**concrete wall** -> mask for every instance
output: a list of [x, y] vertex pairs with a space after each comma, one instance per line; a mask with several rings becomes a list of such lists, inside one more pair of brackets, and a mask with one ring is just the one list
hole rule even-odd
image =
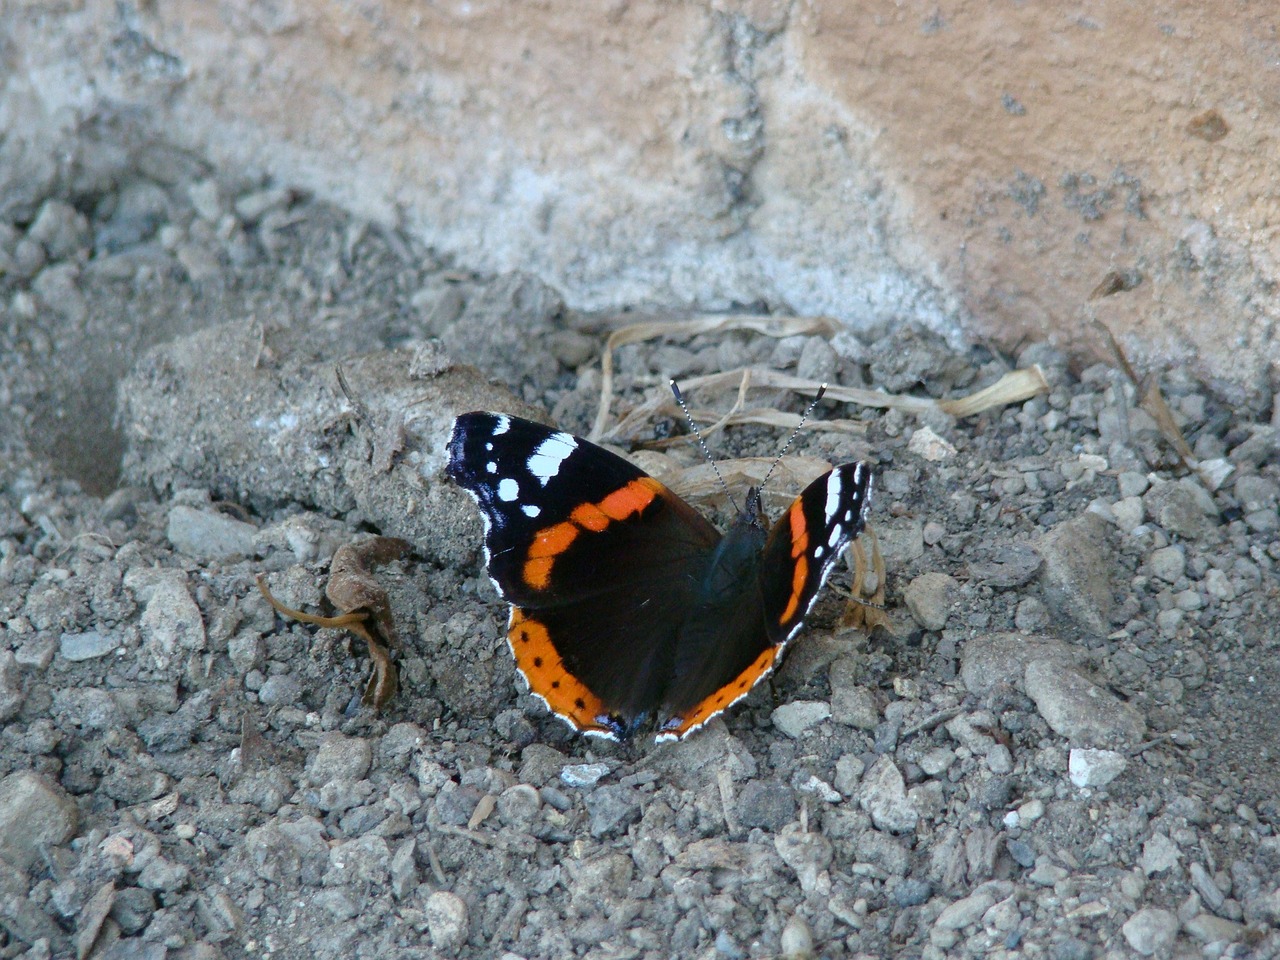
[[[1269, 397], [1280, 356], [1274, 337], [1279, 253], [1275, 138], [1280, 129], [1280, 46], [1268, 4], [1140, 4], [1116, 0], [1068, 5], [957, 0], [947, 3], [730, 0], [478, 0], [432, 3], [403, 0], [167, 0], [130, 5], [89, 1], [3, 5], [0, 18], [0, 215], [21, 219], [25, 203], [51, 186], [70, 190], [147, 155], [148, 138], [168, 140], [227, 167], [313, 190], [371, 218], [401, 225], [472, 269], [533, 271], [580, 307], [755, 303], [799, 313], [831, 313], [856, 325], [910, 318], [1010, 346], [1048, 335], [1085, 355], [1099, 341], [1089, 324], [1096, 315], [1118, 331], [1139, 362], [1187, 365], [1240, 397]], [[1090, 303], [1089, 294], [1110, 273], [1127, 289]], [[115, 128], [134, 131], [123, 146], [110, 135]]]

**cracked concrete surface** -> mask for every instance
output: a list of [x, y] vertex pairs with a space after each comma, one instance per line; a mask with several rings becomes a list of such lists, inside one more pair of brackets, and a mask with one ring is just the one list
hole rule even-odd
[[[15, 4], [0, 13], [8, 75], [0, 86], [0, 108], [9, 136], [0, 147], [0, 208], [21, 222], [33, 197], [98, 189], [141, 156], [173, 145], [225, 168], [313, 192], [373, 222], [403, 228], [468, 270], [529, 272], [558, 289], [572, 308], [607, 309], [639, 305], [720, 309], [742, 304], [834, 316], [857, 328], [909, 318], [949, 333], [986, 337], [1007, 347], [1044, 336], [1087, 359], [1099, 347], [1091, 322], [1107, 321], [1144, 366], [1189, 364], [1233, 399], [1261, 410], [1270, 401], [1280, 350], [1275, 345], [1276, 210], [1267, 143], [1276, 136], [1274, 46], [1263, 12], [1222, 3], [1157, 11], [1104, 2], [1086, 14], [1052, 8], [997, 9], [966, 0], [942, 10], [886, 3], [665, 2], [568, 3], [540, 9], [503, 0], [427, 7], [401, 0], [337, 7], [296, 0], [267, 5], [184, 1], [138, 6], [85, 0], [51, 11]], [[1130, 278], [1113, 295], [1090, 302], [1090, 293], [1112, 272]]]

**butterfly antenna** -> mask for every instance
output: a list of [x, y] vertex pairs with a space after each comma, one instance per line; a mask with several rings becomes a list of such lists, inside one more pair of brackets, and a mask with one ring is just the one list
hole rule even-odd
[[769, 468], [764, 479], [756, 490], [756, 500], [760, 502], [766, 485], [775, 469], [802, 430], [808, 418], [825, 393], [828, 384], [822, 383], [813, 399], [806, 408], [799, 422]]
[[699, 429], [691, 415], [684, 398], [675, 380], [671, 379], [669, 383], [675, 399], [680, 407], [706, 458], [712, 467], [718, 481], [736, 512], [740, 511], [733, 496], [703, 438]]

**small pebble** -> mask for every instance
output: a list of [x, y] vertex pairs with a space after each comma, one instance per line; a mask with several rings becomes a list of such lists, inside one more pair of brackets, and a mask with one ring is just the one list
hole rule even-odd
[[935, 777], [945, 772], [957, 759], [955, 750], [945, 747], [936, 747], [921, 755], [917, 761], [922, 770], [927, 776]]
[[42, 245], [51, 261], [59, 261], [73, 256], [89, 244], [90, 231], [87, 219], [71, 205], [61, 200], [52, 199], [45, 202], [27, 232], [27, 239]]
[[957, 451], [953, 445], [925, 425], [914, 431], [908, 443], [908, 451], [930, 462], [939, 462], [950, 459], [956, 455]]
[[1225, 458], [1219, 457], [1212, 457], [1201, 460], [1197, 472], [1204, 482], [1208, 490], [1215, 492], [1221, 488], [1235, 471], [1235, 466]]
[[816, 891], [825, 883], [830, 883], [825, 874], [833, 859], [833, 845], [829, 839], [817, 832], [803, 830], [798, 822], [784, 827], [774, 838], [774, 848], [783, 862], [795, 872], [802, 891], [809, 893]]
[[864, 775], [859, 791], [859, 803], [862, 809], [869, 814], [876, 828], [895, 833], [903, 833], [913, 830], [918, 820], [919, 813], [910, 803], [906, 794], [905, 782], [900, 771], [889, 757], [881, 755]]
[[839, 359], [829, 342], [824, 337], [807, 337], [801, 350], [797, 363], [796, 372], [798, 377], [822, 383], [834, 380], [838, 369]]
[[840, 792], [836, 790], [828, 783], [815, 775], [810, 774], [807, 778], [796, 778], [793, 784], [798, 792], [813, 795], [828, 803], [834, 804], [840, 802], [843, 798]]
[[236, 215], [243, 221], [250, 224], [258, 222], [269, 211], [287, 206], [293, 197], [291, 191], [283, 188], [270, 188], [259, 191], [245, 194], [236, 199], [234, 206]]
[[776, 708], [771, 715], [772, 722], [776, 728], [789, 737], [797, 738], [830, 717], [832, 713], [830, 704], [822, 701], [792, 701]]
[[1122, 472], [1117, 478], [1118, 486], [1121, 498], [1138, 498], [1149, 488], [1150, 483], [1145, 475], [1135, 472]]
[[592, 836], [597, 839], [622, 833], [633, 823], [640, 819], [641, 809], [639, 799], [634, 788], [617, 785], [611, 785], [597, 788], [586, 797], [585, 804], [590, 818], [589, 829]]
[[1169, 609], [1162, 611], [1156, 615], [1156, 625], [1163, 636], [1170, 637], [1176, 636], [1183, 622], [1185, 615], [1181, 609]]
[[307, 776], [312, 784], [321, 785], [336, 780], [353, 781], [363, 779], [369, 770], [372, 762], [372, 745], [368, 740], [356, 737], [349, 737], [337, 732], [330, 732], [322, 738], [318, 748], [307, 763]]
[[1199, 913], [1184, 924], [1187, 934], [1204, 944], [1215, 943], [1235, 943], [1242, 940], [1246, 932], [1246, 927], [1242, 924], [1207, 913]]
[[1045, 805], [1043, 801], [1037, 798], [1033, 798], [1020, 806], [1017, 811], [1023, 823], [1028, 824], [1032, 823], [1044, 816], [1045, 810]]
[[945, 627], [951, 608], [951, 596], [957, 585], [953, 578], [945, 574], [934, 572], [929, 572], [914, 578], [908, 585], [904, 593], [904, 597], [908, 610], [924, 630], [939, 631]]
[[216, 180], [209, 179], [192, 183], [188, 188], [187, 195], [195, 211], [200, 218], [211, 224], [218, 222], [225, 212], [223, 201], [219, 185]]
[[1200, 862], [1193, 862], [1189, 868], [1189, 874], [1192, 885], [1206, 906], [1212, 911], [1216, 913], [1222, 910], [1226, 897], [1206, 868]]
[[1124, 772], [1128, 764], [1127, 758], [1122, 754], [1111, 750], [1095, 749], [1071, 749], [1069, 756], [1069, 778], [1074, 785], [1081, 788], [1090, 787], [1097, 788], [1109, 784]]
[[[730, 960], [745, 960], [747, 954], [734, 940], [728, 931], [723, 928], [717, 932], [714, 944], [716, 954]], [[507, 960], [514, 955], [507, 954], [498, 960]]]
[[862, 683], [862, 672], [858, 663], [850, 657], [833, 662], [830, 672], [831, 697], [830, 706], [831, 719], [838, 723], [866, 731], [874, 730], [881, 720], [874, 695]]
[[807, 923], [801, 917], [791, 916], [783, 929], [780, 939], [780, 948], [782, 956], [786, 960], [808, 960], [813, 957], [813, 938]]
[[1216, 508], [1210, 496], [1193, 481], [1164, 481], [1152, 486], [1143, 497], [1144, 506], [1148, 517], [1168, 534], [1190, 540], [1196, 541], [1207, 537], [1212, 527], [1207, 515], [1216, 513]]
[[1161, 874], [1176, 868], [1181, 855], [1176, 843], [1163, 833], [1157, 832], [1144, 842], [1139, 864], [1144, 874], [1150, 876]]
[[264, 705], [273, 706], [289, 706], [298, 704], [302, 697], [302, 683], [292, 674], [275, 674], [263, 681], [257, 692], [259, 699]]
[[63, 634], [60, 640], [59, 653], [65, 659], [71, 662], [80, 662], [106, 656], [121, 646], [121, 641], [119, 637], [94, 631], [88, 631], [83, 633]]
[[1118, 528], [1125, 533], [1131, 533], [1142, 524], [1145, 513], [1145, 508], [1140, 498], [1136, 497], [1131, 497], [1123, 499], [1112, 504], [1112, 516]]
[[468, 914], [466, 903], [459, 896], [447, 891], [435, 891], [426, 899], [425, 912], [427, 928], [432, 944], [436, 949], [447, 955], [452, 955], [459, 950], [467, 938]]
[[503, 822], [514, 829], [528, 831], [537, 817], [543, 801], [538, 791], [529, 784], [516, 784], [502, 792], [497, 799], [497, 811]]
[[907, 907], [918, 906], [928, 901], [932, 894], [932, 885], [927, 881], [922, 879], [907, 877], [894, 886], [890, 895], [893, 902], [900, 907]]
[[1027, 876], [1027, 880], [1040, 886], [1051, 887], [1066, 878], [1069, 874], [1067, 870], [1055, 864], [1047, 856], [1039, 856], [1035, 862], [1035, 867]]
[[978, 922], [983, 916], [996, 902], [992, 894], [982, 889], [950, 904], [942, 910], [935, 923], [939, 928], [951, 930], [961, 930]]
[[186, 887], [190, 880], [191, 870], [184, 864], [174, 862], [157, 855], [147, 863], [138, 875], [137, 882], [140, 887], [159, 893], [172, 894]]
[[415, 859], [416, 839], [407, 839], [400, 843], [390, 861], [389, 870], [392, 893], [397, 900], [403, 900], [415, 891], [420, 884]]
[[1218, 568], [1211, 568], [1206, 574], [1204, 580], [1205, 588], [1210, 595], [1223, 602], [1229, 602], [1235, 599], [1236, 591], [1228, 575]]
[[865, 770], [865, 765], [860, 757], [852, 753], [843, 754], [837, 761], [834, 787], [845, 796], [852, 796]]
[[1100, 517], [1087, 512], [1055, 526], [1038, 541], [1037, 549], [1044, 562], [1042, 574], [1045, 599], [1049, 606], [1095, 635], [1105, 635], [1109, 630], [1113, 596], [1110, 572], [1113, 567], [1114, 550], [1109, 542], [1110, 525]]
[[120, 927], [125, 936], [132, 936], [142, 931], [150, 921], [156, 910], [155, 898], [151, 892], [135, 886], [131, 886], [117, 891], [109, 915]]
[[193, 651], [203, 650], [206, 645], [206, 632], [201, 612], [188, 590], [185, 574], [165, 575], [155, 586], [145, 606], [139, 624], [146, 652], [154, 664], [161, 668], [167, 667], [177, 656]]
[[1168, 583], [1174, 583], [1186, 573], [1186, 556], [1184, 550], [1177, 546], [1168, 546], [1153, 551], [1150, 556], [1148, 562], [1153, 574]]
[[207, 560], [217, 560], [254, 555], [254, 539], [258, 532], [253, 525], [214, 511], [197, 509], [183, 505], [176, 505], [169, 513], [167, 535], [175, 549], [190, 556]]
[[598, 762], [594, 763], [572, 764], [563, 767], [560, 772], [559, 777], [562, 782], [571, 787], [582, 788], [593, 786], [609, 773], [610, 767], [606, 763]]
[[40, 774], [25, 769], [10, 774], [0, 781], [0, 857], [19, 870], [26, 870], [38, 862], [47, 847], [56, 847], [68, 842], [75, 833], [79, 820], [79, 812], [76, 804], [63, 788]]
[[1006, 848], [1015, 861], [1024, 868], [1032, 868], [1036, 862], [1036, 855], [1034, 849], [1026, 841], [1010, 839], [1006, 844]]
[[[26, 698], [26, 694], [18, 668], [22, 660], [16, 653], [4, 649], [0, 654], [0, 725], [18, 715]], [[28, 647], [24, 659], [32, 659], [32, 652]], [[39, 658], [34, 664], [42, 671], [48, 664], [39, 665]], [[50, 661], [52, 650], [52, 643], [45, 641], [50, 648]], [[20, 651], [27, 647], [26, 643]]]
[[1014, 624], [1018, 630], [1030, 633], [1035, 633], [1044, 630], [1049, 624], [1049, 612], [1045, 604], [1035, 597], [1027, 597], [1020, 601], [1015, 611]]
[[1144, 908], [1133, 915], [1122, 925], [1121, 932], [1131, 948], [1141, 956], [1152, 956], [1172, 949], [1178, 930], [1178, 920], [1174, 914], [1166, 910], [1155, 908]]
[[1007, 774], [1013, 770], [1013, 760], [1011, 752], [1007, 746], [998, 743], [989, 749], [986, 755], [986, 762], [989, 769], [996, 774]]

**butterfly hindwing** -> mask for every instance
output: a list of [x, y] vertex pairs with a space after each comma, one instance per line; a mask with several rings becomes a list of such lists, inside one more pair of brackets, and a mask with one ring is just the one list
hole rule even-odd
[[871, 470], [865, 463], [857, 462], [838, 466], [809, 485], [774, 525], [764, 549], [760, 572], [766, 619], [774, 643], [785, 644], [799, 628], [836, 562], [850, 542], [864, 530], [871, 491]]
[[[696, 688], [699, 696], [690, 704], [676, 698], [673, 713], [659, 724], [659, 740], [682, 739], [743, 698], [775, 668], [845, 547], [863, 531], [872, 475], [864, 463], [841, 465], [811, 483], [773, 526], [761, 554], [758, 540], [751, 572], [754, 590], [752, 597], [743, 599], [744, 608], [739, 621], [726, 622], [714, 642], [717, 657], [706, 658]], [[695, 654], [702, 648], [700, 643], [688, 643], [682, 652]], [[725, 538], [732, 541], [737, 528]]]

